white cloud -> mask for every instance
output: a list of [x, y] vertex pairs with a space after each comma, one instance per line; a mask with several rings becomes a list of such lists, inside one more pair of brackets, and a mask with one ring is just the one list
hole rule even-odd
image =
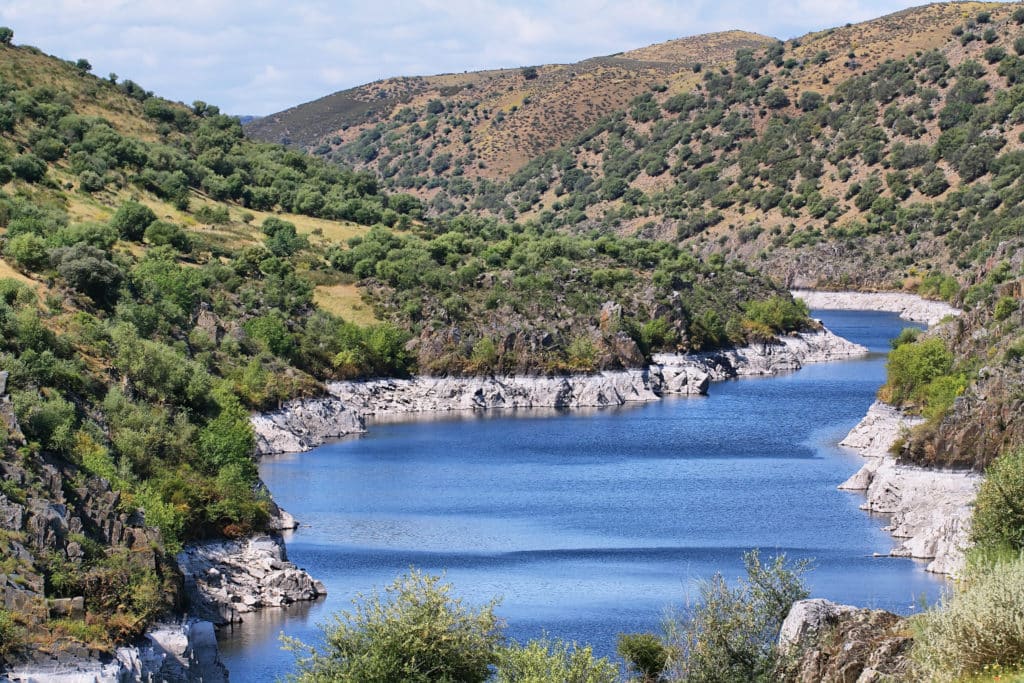
[[765, 0], [756, 4], [739, 0], [635, 0], [629, 3], [604, 0], [378, 0], [371, 2], [315, 0], [177, 0], [170, 2], [123, 0], [5, 0], [0, 6], [0, 22], [15, 29], [15, 42], [33, 44], [47, 52], [71, 59], [86, 57], [100, 76], [113, 71], [169, 98], [189, 102], [200, 98], [233, 113], [265, 114], [379, 78], [572, 61], [617, 52], [688, 35], [737, 28], [785, 38], [843, 23], [859, 21], [911, 6], [916, 0]]

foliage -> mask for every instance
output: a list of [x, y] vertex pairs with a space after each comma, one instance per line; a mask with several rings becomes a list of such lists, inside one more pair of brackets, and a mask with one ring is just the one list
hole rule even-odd
[[353, 600], [354, 609], [335, 616], [331, 624], [322, 626], [325, 644], [322, 650], [288, 638], [283, 639], [287, 647], [296, 653], [298, 673], [289, 680], [304, 682], [351, 680], [374, 682], [485, 681], [497, 659], [496, 650], [501, 641], [500, 624], [493, 612], [497, 602], [492, 601], [478, 608], [467, 607], [460, 598], [453, 597], [451, 584], [443, 583], [441, 578], [411, 570], [385, 589], [383, 594], [376, 592]]
[[[26, 635], [23, 628], [16, 622], [11, 612], [6, 609], [0, 609], [0, 660], [1, 662], [17, 652], [26, 643]], [[0, 33], [0, 38], [2, 38], [2, 33]]]
[[928, 387], [933, 381], [950, 373], [953, 366], [953, 356], [940, 337], [930, 337], [926, 339], [899, 345], [890, 352], [887, 364], [887, 381], [880, 391], [880, 395], [884, 400], [898, 405], [911, 401], [921, 404], [927, 400]]
[[805, 561], [788, 564], [784, 555], [779, 555], [769, 564], [761, 564], [759, 553], [755, 550], [744, 555], [747, 578], [731, 588], [720, 573], [700, 585], [700, 602], [685, 616], [666, 619], [667, 644], [671, 652], [669, 670], [673, 676], [688, 681], [730, 681], [743, 682], [772, 680], [777, 660], [776, 642], [781, 625], [793, 602], [808, 597], [801, 577], [809, 564]]
[[135, 201], [130, 200], [123, 203], [113, 215], [110, 221], [111, 226], [116, 229], [123, 239], [135, 241], [141, 241], [148, 226], [156, 220], [156, 215], [150, 208]]
[[1024, 507], [1021, 502], [1024, 498], [1024, 450], [1014, 450], [1000, 456], [987, 468], [985, 477], [978, 491], [972, 520], [971, 537], [976, 546], [984, 550], [997, 550], [1004, 549], [1019, 553], [1024, 549]]
[[630, 670], [639, 675], [643, 683], [654, 683], [658, 681], [668, 664], [670, 653], [659, 637], [651, 633], [640, 633], [636, 634], [619, 634], [617, 641], [617, 653], [629, 664]]
[[496, 683], [615, 683], [619, 680], [617, 668], [605, 658], [595, 658], [590, 647], [545, 638], [538, 640], [532, 640], [524, 645], [512, 644], [498, 650]]
[[809, 324], [809, 310], [807, 306], [802, 300], [776, 296], [762, 301], [753, 301], [748, 303], [745, 308], [746, 317], [751, 321], [769, 327], [774, 333], [803, 328]]
[[1024, 603], [1024, 557], [1018, 557], [1008, 561], [1003, 560], [987, 567], [976, 568], [961, 581], [956, 592], [947, 594], [938, 605], [914, 620], [915, 643], [911, 653], [924, 679], [938, 681], [951, 681], [982, 673], [987, 666], [1018, 667], [1024, 659], [1024, 626], [1019, 607]]

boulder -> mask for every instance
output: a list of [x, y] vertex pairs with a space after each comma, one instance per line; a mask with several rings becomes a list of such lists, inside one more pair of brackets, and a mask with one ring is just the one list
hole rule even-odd
[[795, 602], [780, 631], [779, 646], [785, 656], [778, 678], [785, 681], [804, 683], [869, 683], [875, 681], [906, 680], [909, 666], [908, 652], [912, 642], [905, 619], [889, 612], [835, 604], [826, 600], [814, 599]]

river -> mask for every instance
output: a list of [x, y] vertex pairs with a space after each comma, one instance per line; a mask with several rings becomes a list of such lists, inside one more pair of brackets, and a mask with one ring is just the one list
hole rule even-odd
[[936, 598], [944, 581], [923, 571], [923, 562], [872, 556], [892, 547], [882, 518], [859, 511], [862, 496], [835, 488], [861, 465], [861, 458], [835, 445], [866, 411], [883, 379], [888, 340], [910, 325], [893, 314], [856, 311], [814, 311], [834, 332], [873, 350], [865, 359], [814, 365], [784, 376], [713, 383], [706, 398], [675, 398], [617, 409], [459, 414], [410, 422], [369, 425], [369, 433], [301, 454], [266, 458], [259, 469], [276, 500], [305, 524], [287, 539], [289, 558], [325, 583], [330, 595], [320, 602], [246, 616], [246, 623], [221, 633], [222, 654], [234, 681], [274, 681], [290, 671], [292, 655], [279, 649], [279, 632], [311, 642], [332, 613], [350, 606], [353, 595], [386, 585], [411, 566], [445, 576], [468, 602], [478, 604], [499, 595], [509, 637], [523, 640], [543, 634], [592, 644], [599, 655], [613, 654], [616, 633], [659, 629], [668, 608], [685, 609], [701, 581], [720, 571], [729, 580], [741, 576], [743, 551], [756, 547], [769, 556], [781, 551], [791, 558], [813, 558], [815, 568], [806, 576], [813, 596], [907, 613]]

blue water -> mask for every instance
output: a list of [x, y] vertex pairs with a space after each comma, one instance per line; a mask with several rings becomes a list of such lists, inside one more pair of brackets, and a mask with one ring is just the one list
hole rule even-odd
[[888, 340], [908, 324], [885, 313], [815, 311], [836, 332], [873, 350], [866, 359], [810, 366], [782, 377], [714, 383], [707, 398], [677, 398], [626, 408], [563, 412], [500, 412], [370, 426], [369, 433], [303, 454], [265, 459], [260, 472], [279, 503], [306, 524], [287, 540], [290, 558], [327, 584], [326, 600], [283, 610], [270, 610], [222, 634], [223, 655], [235, 681], [272, 681], [288, 672], [294, 658], [278, 648], [280, 631], [312, 643], [332, 612], [348, 608], [355, 594], [381, 587], [412, 566], [433, 573], [444, 572], [459, 594], [477, 605], [498, 595], [509, 636], [524, 640], [544, 633], [592, 644], [599, 654], [613, 654], [616, 633], [659, 629], [665, 610], [692, 602], [699, 582], [718, 572], [731, 579], [742, 575], [742, 553], [752, 548], [815, 561], [807, 582], [814, 596], [906, 613], [938, 595], [943, 583], [914, 561], [872, 557], [893, 545], [883, 526], [886, 519], [860, 512], [861, 495], [835, 489], [861, 465], [859, 457], [834, 445], [864, 415], [883, 379]]

